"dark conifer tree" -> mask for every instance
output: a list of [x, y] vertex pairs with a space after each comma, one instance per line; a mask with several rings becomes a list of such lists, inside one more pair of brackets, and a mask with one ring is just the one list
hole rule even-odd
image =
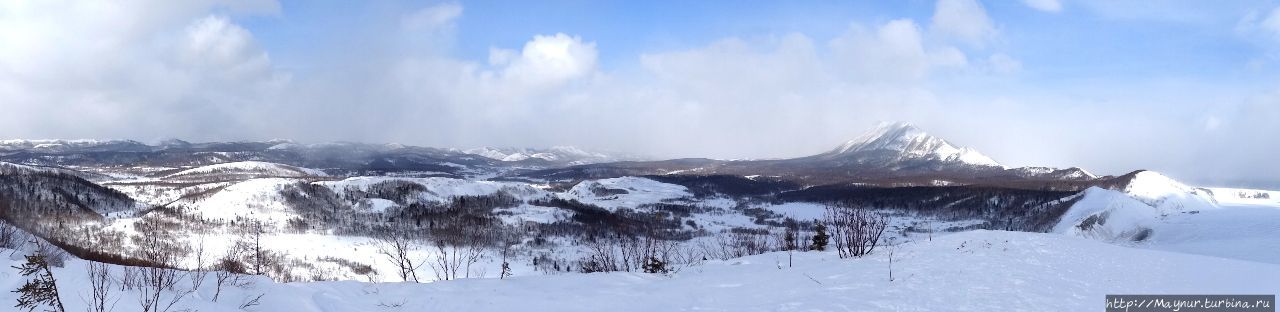
[[816, 233], [812, 238], [812, 242], [811, 249], [819, 251], [824, 251], [828, 243], [828, 236], [826, 232], [826, 226], [822, 223], [817, 224], [815, 229]]

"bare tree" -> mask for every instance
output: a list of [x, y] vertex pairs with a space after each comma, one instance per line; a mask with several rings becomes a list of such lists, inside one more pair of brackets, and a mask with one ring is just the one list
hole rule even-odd
[[90, 287], [90, 295], [86, 305], [86, 310], [90, 312], [105, 312], [113, 310], [115, 303], [118, 302], [118, 298], [108, 306], [108, 301], [111, 301], [110, 291], [112, 287], [112, 281], [109, 268], [105, 263], [95, 262], [90, 261], [86, 263], [86, 269]]
[[193, 256], [196, 263], [194, 267], [189, 273], [189, 277], [193, 286], [190, 288], [194, 291], [200, 289], [208, 274], [208, 270], [205, 257], [205, 245], [204, 238], [202, 235], [197, 241]]
[[416, 240], [410, 237], [405, 232], [394, 232], [376, 236], [376, 244], [378, 247], [378, 252], [386, 257], [391, 263], [397, 267], [399, 275], [403, 281], [407, 281], [420, 282], [416, 272], [421, 265], [423, 265], [421, 261], [415, 262], [410, 253], [416, 249], [417, 244]]
[[889, 222], [889, 217], [872, 211], [858, 207], [847, 207], [827, 206], [825, 221], [831, 232], [831, 238], [841, 258], [859, 258], [871, 253], [877, 246]]
[[261, 222], [256, 220], [251, 222], [249, 230], [246, 237], [242, 237], [242, 243], [249, 249], [250, 263], [253, 275], [266, 275], [266, 264], [269, 257], [261, 242], [261, 238], [263, 231]]
[[489, 242], [488, 237], [477, 229], [460, 229], [459, 232], [437, 237], [433, 240], [434, 253], [430, 262], [430, 266], [434, 272], [438, 280], [447, 280], [472, 277], [472, 266], [480, 261], [486, 251], [486, 243]]

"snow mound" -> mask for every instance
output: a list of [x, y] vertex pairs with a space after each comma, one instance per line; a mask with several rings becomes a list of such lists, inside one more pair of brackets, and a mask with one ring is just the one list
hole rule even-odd
[[1159, 173], [1151, 171], [1141, 171], [1136, 173], [1124, 188], [1123, 192], [1166, 213], [1204, 210], [1217, 208], [1217, 204], [1210, 193], [1206, 190], [1191, 187]]
[[185, 170], [166, 176], [165, 179], [200, 177], [212, 175], [249, 175], [261, 177], [290, 177], [288, 178], [327, 176], [323, 171], [275, 163], [256, 161], [243, 161], [203, 166]]
[[566, 192], [559, 194], [561, 198], [577, 200], [581, 202], [596, 205], [611, 210], [622, 208], [636, 208], [645, 204], [659, 203], [669, 200], [692, 196], [684, 186], [660, 182], [650, 179], [635, 177], [621, 177], [616, 178], [582, 181]]
[[1067, 210], [1052, 231], [1056, 233], [1113, 242], [1143, 240], [1150, 236], [1153, 225], [1161, 215], [1158, 209], [1121, 192], [1092, 187], [1083, 192], [1083, 197]]

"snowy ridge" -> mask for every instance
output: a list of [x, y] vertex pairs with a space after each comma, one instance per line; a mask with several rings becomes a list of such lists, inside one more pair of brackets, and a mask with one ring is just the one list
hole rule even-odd
[[982, 166], [1002, 167], [999, 163], [975, 150], [967, 147], [958, 147], [940, 138], [929, 135], [920, 129], [909, 123], [900, 122], [896, 123], [882, 123], [874, 130], [844, 144], [827, 154], [842, 155], [876, 151], [891, 151], [897, 153], [897, 160], [930, 160], [961, 163]]
[[165, 179], [211, 174], [252, 174], [276, 177], [298, 177], [315, 176], [319, 177], [328, 176], [323, 171], [275, 163], [256, 161], [244, 161], [202, 166], [182, 171], [166, 176]]
[[1011, 168], [1014, 171], [1025, 176], [1049, 176], [1061, 179], [1074, 180], [1086, 180], [1099, 178], [1097, 176], [1083, 169], [1076, 167], [1062, 169], [1049, 167], [1032, 166], [1028, 167]]
[[582, 164], [609, 161], [614, 159], [609, 156], [604, 154], [585, 151], [576, 147], [568, 146], [555, 146], [550, 148], [542, 149], [516, 148], [505, 148], [487, 147], [462, 150], [463, 153], [476, 155], [496, 160], [507, 162], [516, 162], [531, 159], [539, 159], [551, 162], [568, 162], [576, 164]]
[[99, 182], [113, 179], [111, 176], [68, 169], [52, 167], [34, 166], [10, 163], [8, 162], [0, 162], [0, 174], [16, 174], [39, 173], [64, 174], [74, 176], [93, 182]]
[[1157, 209], [1124, 193], [1095, 187], [1091, 187], [1083, 192], [1083, 197], [1078, 201], [1062, 216], [1061, 221], [1051, 230], [1056, 233], [1113, 242], [1142, 240], [1151, 234], [1152, 227], [1161, 214]]
[[1123, 192], [1147, 204], [1155, 207], [1166, 213], [1203, 210], [1217, 208], [1217, 204], [1208, 191], [1188, 186], [1164, 175], [1153, 171], [1141, 171], [1136, 173], [1127, 185], [1123, 188]]
[[34, 139], [30, 140], [22, 139], [4, 139], [0, 141], [0, 150], [57, 150], [73, 148], [85, 148], [112, 145], [143, 145], [142, 143], [130, 140], [107, 140], [85, 139]]

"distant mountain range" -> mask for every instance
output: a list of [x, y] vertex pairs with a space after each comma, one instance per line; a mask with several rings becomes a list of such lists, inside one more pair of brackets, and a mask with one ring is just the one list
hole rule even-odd
[[807, 157], [775, 160], [721, 160], [697, 158], [639, 162], [636, 157], [622, 157], [565, 146], [546, 148], [499, 148], [489, 147], [463, 150], [400, 145], [343, 142], [304, 144], [283, 140], [256, 142], [221, 142], [193, 143], [180, 140], [169, 140], [153, 145], [127, 140], [0, 140], [0, 161], [45, 166], [78, 167], [135, 167], [165, 170], [243, 161], [262, 161], [323, 170], [335, 175], [400, 174], [470, 178], [480, 177], [551, 182], [643, 175], [715, 175], [768, 176], [805, 185], [816, 185], [845, 182], [892, 186], [927, 185], [991, 184], [1029, 188], [1079, 189], [1080, 183], [1099, 178], [1082, 169], [1037, 167], [1008, 168], [976, 150], [956, 145], [932, 135], [909, 123], [885, 123], [857, 138], [846, 142], [827, 152]]
[[909, 123], [886, 123], [827, 152], [816, 155], [791, 159], [730, 161], [707, 159], [683, 159], [659, 161], [602, 163], [541, 170], [524, 174], [526, 178], [552, 180], [571, 180], [636, 175], [704, 174], [759, 175], [775, 177], [810, 185], [847, 182], [892, 186], [927, 185], [988, 184], [1037, 188], [1056, 188], [1079, 189], [1081, 182], [1093, 181], [1099, 177], [1079, 168], [1030, 167], [1008, 168], [974, 149], [959, 146], [929, 134]]

